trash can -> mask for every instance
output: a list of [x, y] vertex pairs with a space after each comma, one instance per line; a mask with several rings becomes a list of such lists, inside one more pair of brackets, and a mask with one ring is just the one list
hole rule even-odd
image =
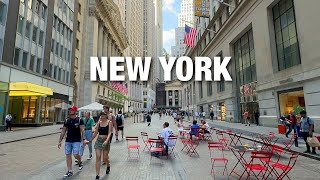
[[278, 130], [279, 134], [285, 134], [286, 132], [286, 125], [284, 124], [278, 124]]

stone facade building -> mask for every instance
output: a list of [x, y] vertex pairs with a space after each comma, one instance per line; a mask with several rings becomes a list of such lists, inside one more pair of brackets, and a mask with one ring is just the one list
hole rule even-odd
[[209, 23], [202, 21], [204, 26], [213, 31], [203, 30], [197, 40], [195, 48], [187, 50], [186, 55], [193, 57], [200, 56], [206, 56], [212, 58], [216, 56], [225, 57], [231, 55], [232, 59], [227, 68], [233, 77], [233, 82], [197, 82], [193, 81], [184, 83], [183, 87], [184, 91], [191, 90], [191, 95], [184, 92], [184, 107], [186, 107], [186, 100], [188, 96], [194, 101], [197, 109], [207, 111], [213, 110], [219, 119], [232, 122], [243, 122], [243, 111], [248, 110], [252, 121], [256, 111], [260, 111], [260, 125], [275, 127], [278, 123], [279, 116], [287, 114], [292, 109], [306, 109], [309, 117], [316, 120], [316, 128], [320, 118], [319, 108], [320, 94], [320, 55], [319, 48], [320, 36], [315, 36], [320, 28], [320, 23], [317, 19], [317, 9], [320, 5], [320, 1], [314, 0], [306, 1], [292, 0], [258, 0], [254, 1], [246, 0], [231, 0], [228, 2], [236, 8], [220, 4], [214, 4]]

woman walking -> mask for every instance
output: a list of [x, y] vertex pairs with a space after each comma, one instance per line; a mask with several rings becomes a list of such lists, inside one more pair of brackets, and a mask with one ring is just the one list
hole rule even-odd
[[107, 165], [106, 174], [109, 174], [110, 170], [110, 166], [109, 157], [108, 155], [110, 150], [110, 143], [111, 133], [113, 128], [113, 124], [111, 120], [109, 119], [108, 118], [108, 114], [104, 112], [101, 112], [100, 116], [100, 120], [97, 124], [97, 128], [92, 138], [88, 141], [85, 142], [87, 143], [91, 143], [94, 138], [98, 135], [98, 137], [96, 141], [94, 146], [96, 153], [96, 179], [100, 178], [99, 173], [100, 175], [101, 157], [102, 153], [103, 153], [104, 161]]

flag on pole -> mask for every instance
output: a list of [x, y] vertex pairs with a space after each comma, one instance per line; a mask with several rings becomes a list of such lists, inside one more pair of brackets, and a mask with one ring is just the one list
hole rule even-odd
[[197, 33], [197, 29], [195, 28], [190, 27], [187, 25], [185, 25], [184, 43], [188, 46], [192, 48], [194, 47], [195, 38]]

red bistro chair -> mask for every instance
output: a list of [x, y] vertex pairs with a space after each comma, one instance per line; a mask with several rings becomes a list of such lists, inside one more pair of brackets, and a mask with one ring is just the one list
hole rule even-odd
[[149, 141], [151, 145], [150, 152], [151, 157], [150, 160], [150, 165], [151, 163], [152, 157], [152, 153], [158, 153], [162, 155], [163, 155], [164, 149], [165, 151], [163, 144], [163, 139], [159, 139], [149, 138]]
[[143, 141], [145, 145], [143, 151], [147, 148], [149, 152], [150, 150], [150, 144], [148, 134], [147, 132], [141, 132], [141, 136], [142, 140]]
[[268, 174], [274, 173], [276, 175], [277, 179], [277, 180], [281, 180], [285, 177], [286, 177], [290, 180], [288, 174], [292, 169], [296, 163], [297, 159], [299, 155], [298, 153], [292, 153], [290, 158], [287, 164], [285, 164], [277, 162], [271, 165], [272, 169], [270, 173]]
[[295, 140], [297, 137], [296, 133], [295, 135], [294, 133], [289, 141], [285, 141], [283, 142], [284, 146], [284, 150], [285, 149], [291, 150], [292, 145], [293, 145]]
[[[211, 172], [214, 176], [215, 179], [215, 173], [214, 171], [215, 167], [223, 167], [224, 169], [222, 174], [225, 175], [225, 171], [228, 178], [229, 180], [229, 175], [227, 170], [227, 166], [228, 160], [224, 155], [224, 144], [220, 142], [208, 142], [208, 146], [210, 154], [211, 164], [212, 162]], [[215, 166], [216, 161], [217, 162], [219, 162], [223, 163], [223, 166]], [[221, 157], [216, 157], [217, 151], [215, 150], [217, 150], [221, 151], [220, 156]]]
[[[136, 136], [128, 136], [126, 137], [128, 152], [128, 158], [126, 159], [132, 158], [131, 155], [132, 154], [137, 154], [137, 159], [139, 159], [140, 158], [139, 153], [140, 145], [138, 143], [138, 137]], [[133, 152], [130, 150], [138, 150], [134, 152]]]
[[217, 130], [216, 131], [217, 138], [219, 142], [223, 143], [224, 147], [227, 147], [228, 146], [228, 142], [229, 140], [225, 137], [224, 136], [223, 131]]
[[[190, 135], [190, 139], [191, 141], [193, 136], [194, 136], [198, 138], [200, 138], [200, 133], [199, 132], [200, 128], [191, 128], [191, 130], [189, 134], [190, 134]], [[195, 134], [191, 134], [192, 133], [194, 133], [195, 131]]]
[[[264, 151], [252, 151], [251, 154], [251, 161], [247, 164], [245, 164], [245, 170], [242, 174], [239, 179], [241, 179], [246, 172], [248, 176], [247, 179], [253, 174], [254, 177], [258, 179], [261, 179], [257, 177], [261, 174], [262, 174], [262, 179], [265, 179], [267, 179], [270, 174], [270, 172], [267, 177], [266, 175], [268, 171], [268, 163], [261, 163], [263, 164], [257, 163], [255, 161], [256, 159], [261, 161], [261, 159], [271, 159], [273, 153], [272, 152]], [[255, 171], [259, 171], [258, 175], [257, 173], [256, 175]]]
[[168, 138], [168, 144], [172, 145], [170, 146], [168, 146], [168, 155], [166, 156], [170, 157], [168, 156], [172, 154], [175, 158], [174, 149], [178, 138], [176, 137], [178, 136], [171, 136], [169, 137]]

